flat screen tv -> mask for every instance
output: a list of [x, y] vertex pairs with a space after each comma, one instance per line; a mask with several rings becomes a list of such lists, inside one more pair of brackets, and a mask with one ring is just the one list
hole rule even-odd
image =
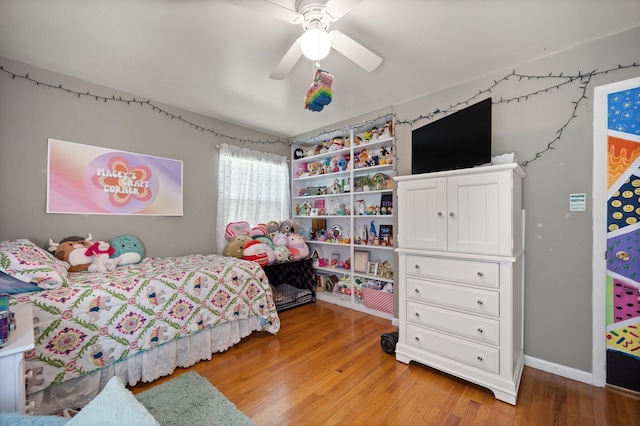
[[412, 174], [467, 168], [491, 162], [491, 97], [482, 101], [439, 119], [412, 131]]

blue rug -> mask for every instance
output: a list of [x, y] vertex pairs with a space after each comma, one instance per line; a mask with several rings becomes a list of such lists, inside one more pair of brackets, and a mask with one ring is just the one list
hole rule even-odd
[[147, 409], [162, 426], [168, 425], [209, 426], [228, 426], [255, 425], [252, 421], [221, 393], [204, 378], [195, 372], [189, 372], [135, 395], [135, 396]]

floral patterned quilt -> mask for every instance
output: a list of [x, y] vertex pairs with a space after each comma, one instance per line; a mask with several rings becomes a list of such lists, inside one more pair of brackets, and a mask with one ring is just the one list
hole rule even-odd
[[30, 304], [33, 310], [35, 334], [35, 349], [26, 353], [26, 369], [34, 371], [34, 377], [27, 384], [28, 395], [130, 357], [171, 340], [191, 335], [203, 329], [250, 316], [260, 316], [263, 329], [274, 334], [279, 331], [280, 323], [270, 286], [262, 268], [256, 263], [218, 255], [191, 255], [171, 258], [146, 258], [140, 264], [121, 266], [108, 273], [77, 272], [68, 274], [69, 285], [58, 289], [14, 295], [10, 304]]

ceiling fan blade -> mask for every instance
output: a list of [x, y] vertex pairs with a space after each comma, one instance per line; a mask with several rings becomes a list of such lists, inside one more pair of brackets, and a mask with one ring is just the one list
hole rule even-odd
[[273, 71], [270, 75], [270, 78], [277, 80], [281, 80], [284, 79], [297, 63], [302, 56], [302, 52], [300, 38], [298, 38], [289, 49]]
[[323, 7], [325, 14], [329, 17], [331, 21], [336, 21], [346, 14], [352, 9], [364, 0], [329, 0]]
[[381, 58], [359, 43], [337, 30], [330, 31], [331, 41], [331, 46], [346, 57], [370, 73], [377, 68], [382, 62], [382, 58]]
[[303, 22], [304, 18], [302, 14], [266, 0], [223, 0], [227, 3], [232, 4], [262, 13], [292, 24], [299, 24]]

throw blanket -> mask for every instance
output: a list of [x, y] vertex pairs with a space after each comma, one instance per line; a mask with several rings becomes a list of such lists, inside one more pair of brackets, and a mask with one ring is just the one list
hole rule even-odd
[[278, 332], [280, 324], [269, 283], [262, 269], [257, 263], [216, 255], [193, 255], [173, 258], [146, 258], [139, 264], [119, 267], [108, 273], [71, 272], [68, 277], [70, 285], [58, 289], [12, 296], [12, 304], [30, 304], [33, 310], [36, 348], [26, 354], [26, 369], [33, 372], [35, 377], [27, 382], [27, 395], [80, 376], [135, 355], [171, 340], [191, 335], [203, 329], [250, 316], [259, 316], [263, 325], [263, 329], [274, 334]]

